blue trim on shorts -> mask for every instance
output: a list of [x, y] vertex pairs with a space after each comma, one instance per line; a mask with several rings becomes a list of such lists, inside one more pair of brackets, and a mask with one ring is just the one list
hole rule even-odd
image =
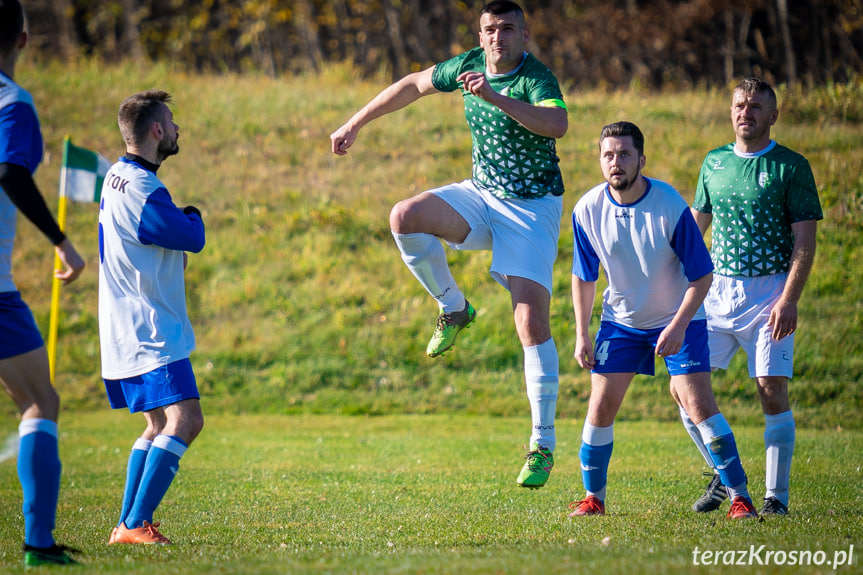
[[[655, 375], [655, 349], [658, 338], [664, 328], [642, 330], [607, 321], [602, 321], [596, 337], [594, 352], [597, 363], [591, 373], [634, 373], [651, 376]], [[710, 356], [706, 320], [691, 321], [686, 330], [683, 346], [677, 354], [664, 358], [669, 375], [678, 375], [710, 371]]]
[[21, 299], [19, 290], [0, 293], [0, 359], [5, 359], [17, 356], [34, 350], [44, 346], [44, 342], [33, 315], [26, 303]]
[[173, 404], [186, 399], [196, 399], [200, 398], [190, 360], [188, 358], [170, 363], [140, 375], [118, 380], [103, 379], [110, 404], [113, 409], [128, 407], [131, 413], [146, 411]]

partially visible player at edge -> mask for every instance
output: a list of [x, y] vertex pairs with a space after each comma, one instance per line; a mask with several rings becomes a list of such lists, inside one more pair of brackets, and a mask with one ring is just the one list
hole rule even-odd
[[[740, 347], [747, 353], [749, 376], [755, 379], [765, 419], [766, 487], [761, 515], [787, 515], [791, 464], [797, 430], [789, 402], [788, 383], [793, 374], [794, 333], [797, 327], [799, 301], [814, 261], [816, 246], [816, 222], [823, 217], [814, 177], [807, 159], [771, 139], [770, 132], [778, 117], [777, 98], [770, 84], [751, 76], [733, 88], [730, 115], [736, 142], [710, 151], [703, 162], [691, 211], [703, 234], [712, 225], [712, 257], [716, 271], [711, 288], [705, 300], [712, 368], [726, 369]], [[693, 504], [694, 511], [707, 512], [717, 509], [727, 495], [714, 473], [704, 495]], [[693, 438], [693, 425], [685, 409], [680, 410], [683, 423]], [[701, 444], [696, 441], [709, 466], [714, 466]]]
[[[583, 429], [580, 457], [586, 498], [572, 503], [570, 517], [605, 514], [607, 472], [613, 448], [614, 420], [628, 388], [636, 374], [654, 375], [655, 356], [663, 357], [669, 373], [671, 394], [692, 413], [700, 440], [720, 469], [721, 478], [734, 499], [728, 517], [734, 519], [757, 517], [746, 487], [746, 478], [730, 426], [718, 409], [711, 386], [707, 329], [702, 303], [711, 283], [713, 264], [686, 201], [668, 183], [645, 177], [641, 171], [646, 163], [642, 131], [632, 122], [618, 122], [603, 127], [599, 140], [600, 163], [605, 181], [580, 198], [573, 211], [574, 250], [572, 278], [572, 294], [576, 327], [575, 357], [581, 367], [591, 369], [591, 395]], [[589, 329], [600, 265], [604, 269], [608, 285], [604, 292], [601, 321], [594, 346], [590, 340]]]
[[58, 226], [31, 177], [42, 159], [43, 143], [39, 122], [31, 95], [13, 81], [16, 63], [28, 40], [23, 8], [19, 0], [0, 0], [0, 189], [0, 345], [0, 380], [21, 414], [19, 433], [18, 473], [23, 492], [24, 538], [24, 563], [28, 566], [77, 563], [66, 551], [77, 551], [56, 543], [53, 537], [61, 476], [61, 464], [58, 451], [57, 428], [60, 400], [51, 382], [48, 358], [43, 340], [28, 306], [23, 302], [12, 278], [12, 255], [18, 209], [52, 242], [64, 268], [54, 274], [65, 283], [74, 281], [86, 264]]
[[452, 278], [441, 239], [454, 249], [492, 251], [491, 275], [510, 292], [515, 325], [523, 349], [526, 384], [532, 415], [532, 432], [527, 460], [516, 481], [523, 487], [540, 488], [547, 482], [552, 466], [556, 439], [554, 425], [558, 388], [558, 356], [549, 321], [552, 269], [557, 251], [564, 188], [554, 141], [567, 132], [568, 119], [558, 82], [549, 69], [524, 50], [530, 35], [521, 6], [508, 0], [496, 0], [485, 5], [480, 12], [479, 47], [404, 78], [386, 88], [330, 136], [333, 153], [343, 156], [354, 143], [361, 128], [375, 119], [398, 110], [427, 95], [458, 90], [464, 98], [465, 114], [473, 139], [472, 179], [427, 191], [396, 204], [390, 215], [390, 227], [405, 264], [438, 304], [440, 311], [427, 353], [431, 358], [441, 355], [452, 346], [458, 333], [476, 319], [476, 312]]
[[128, 407], [131, 413], [143, 412], [147, 427], [131, 448], [120, 517], [109, 538], [109, 544], [170, 544], [170, 540], [158, 531], [152, 517], [178, 471], [180, 459], [203, 427], [198, 388], [189, 358], [196, 345], [186, 306], [184, 274], [188, 252], [199, 253], [205, 245], [205, 231], [200, 211], [193, 206], [178, 208], [156, 173], [164, 160], [178, 153], [179, 129], [168, 106], [172, 97], [164, 91], [150, 90], [129, 96], [119, 107], [118, 124], [128, 151], [111, 168], [104, 181], [99, 218], [100, 266], [99, 285], [99, 322], [103, 379], [112, 409]]

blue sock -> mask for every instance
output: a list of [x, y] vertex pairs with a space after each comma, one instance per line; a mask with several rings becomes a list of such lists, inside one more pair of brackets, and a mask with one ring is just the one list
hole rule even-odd
[[134, 444], [129, 456], [127, 468], [127, 473], [123, 499], [122, 508], [118, 525], [122, 523], [125, 517], [129, 514], [139, 488], [148, 454], [153, 442], [140, 436]]
[[179, 467], [179, 462], [188, 445], [176, 436], [158, 435], [153, 441], [152, 446], [147, 456], [137, 494], [131, 509], [123, 521], [128, 529], [133, 529], [143, 526], [144, 521], [152, 523], [154, 513], [170, 486]]
[[746, 476], [741, 463], [735, 439], [728, 422], [720, 412], [697, 424], [703, 441], [709, 452], [723, 485], [727, 487], [731, 498], [739, 496], [749, 498], [746, 482]]
[[579, 455], [581, 461], [583, 484], [588, 495], [592, 495], [604, 502], [606, 495], [607, 473], [613, 447], [613, 425], [605, 427], [596, 427], [585, 421], [583, 430], [581, 447]]
[[61, 465], [58, 452], [57, 423], [46, 419], [26, 419], [19, 424], [19, 438], [18, 473], [23, 492], [23, 511], [25, 522], [25, 545], [42, 548], [54, 546], [53, 532], [60, 487]]

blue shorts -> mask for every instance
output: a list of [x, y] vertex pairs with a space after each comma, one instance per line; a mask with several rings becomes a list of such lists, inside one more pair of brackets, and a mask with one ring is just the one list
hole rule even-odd
[[5, 359], [26, 353], [42, 347], [44, 342], [29, 307], [22, 300], [18, 291], [0, 293], [0, 359]]
[[194, 373], [189, 359], [184, 359], [162, 366], [144, 374], [120, 380], [113, 380], [103, 379], [110, 404], [113, 409], [128, 407], [131, 413], [150, 410], [179, 402], [186, 399], [199, 399], [199, 394]]
[[[641, 330], [624, 326], [611, 322], [603, 321], [597, 334], [594, 352], [596, 363], [592, 373], [634, 373], [651, 376], [655, 374], [655, 347], [659, 336], [664, 328]], [[706, 320], [691, 321], [687, 328], [683, 345], [678, 353], [664, 358], [670, 376], [710, 371], [710, 356]]]

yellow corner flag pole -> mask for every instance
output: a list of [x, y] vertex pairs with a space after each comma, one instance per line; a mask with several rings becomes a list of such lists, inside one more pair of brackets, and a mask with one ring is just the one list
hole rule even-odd
[[[59, 303], [61, 282], [57, 277], [53, 277], [48, 343], [47, 348], [51, 382], [54, 384], [56, 368], [56, 357], [59, 316]], [[65, 167], [67, 163], [68, 147], [71, 139], [67, 135], [64, 142], [63, 165], [60, 176], [59, 191], [58, 223], [60, 230], [65, 232], [66, 208], [66, 172]], [[62, 269], [62, 263], [55, 250], [54, 265], [54, 270]]]

